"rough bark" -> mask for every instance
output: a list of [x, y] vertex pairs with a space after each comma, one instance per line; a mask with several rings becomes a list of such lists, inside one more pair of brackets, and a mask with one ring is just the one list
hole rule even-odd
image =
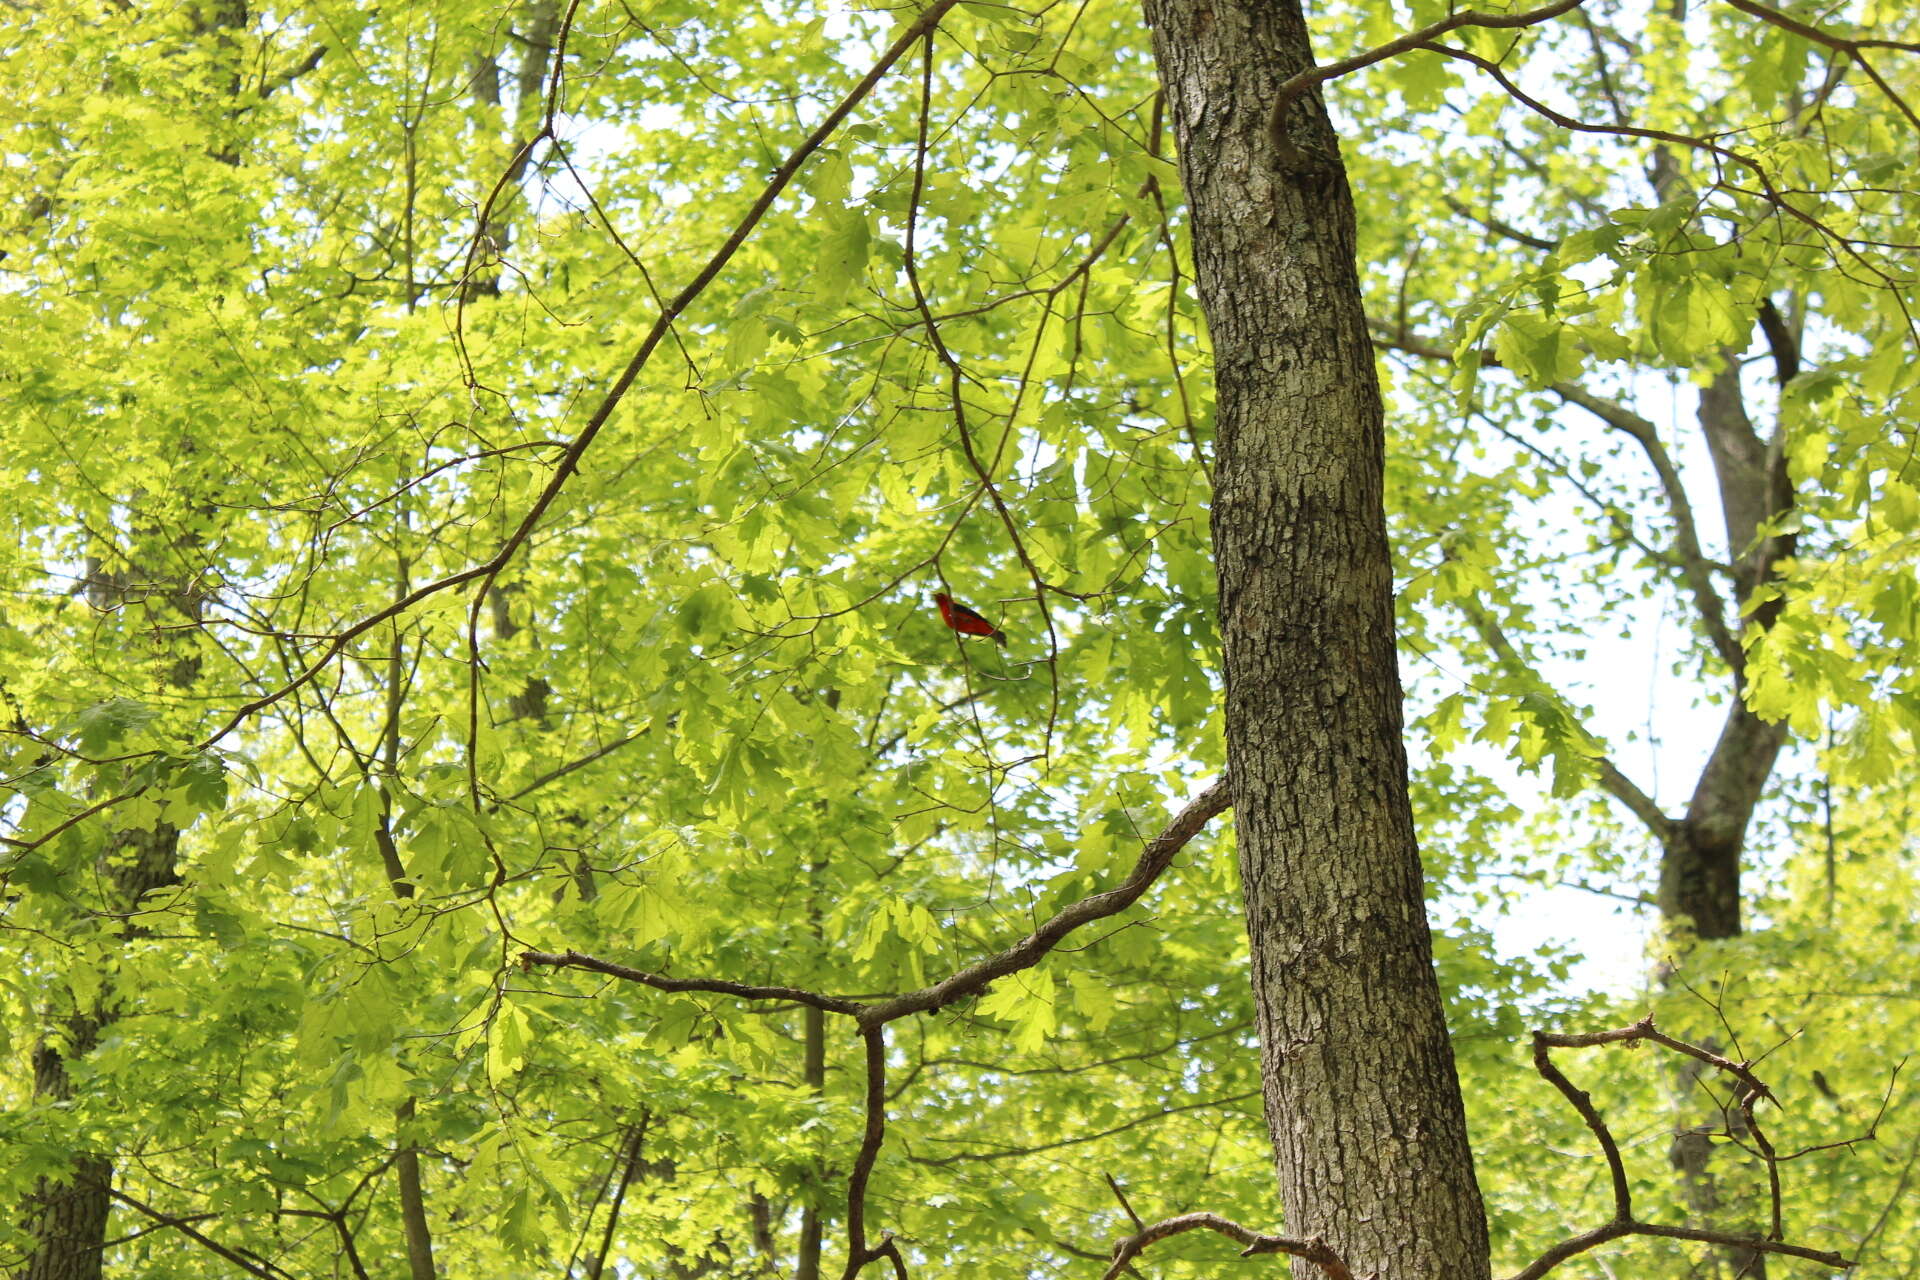
[[1354, 215], [1337, 141], [1317, 94], [1292, 102], [1277, 146], [1265, 128], [1276, 85], [1311, 62], [1298, 0], [1226, 0], [1210, 5], [1147, 0], [1161, 76], [1172, 108], [1191, 217], [1200, 294], [1213, 339], [1217, 403], [1213, 525], [1224, 647], [1227, 749], [1250, 937], [1265, 1098], [1289, 1234], [1324, 1237], [1355, 1273], [1393, 1280], [1486, 1277], [1487, 1237], [1424, 913], [1422, 877], [1409, 809], [1383, 500], [1383, 414], [1354, 262]]
[[[1787, 725], [1762, 721], [1744, 704], [1744, 671], [1736, 668], [1725, 722], [1682, 817], [1670, 826], [1664, 839], [1658, 904], [1664, 922], [1685, 938], [1707, 941], [1736, 937], [1743, 931], [1741, 877], [1746, 835], [1787, 734]], [[1697, 417], [1717, 480], [1725, 526], [1727, 563], [1733, 567], [1733, 604], [1744, 615], [1739, 626], [1765, 632], [1779, 615], [1779, 601], [1766, 601], [1749, 613], [1744, 608], [1757, 588], [1777, 578], [1776, 563], [1794, 552], [1795, 535], [1771, 531], [1794, 506], [1794, 495], [1781, 450], [1759, 437], [1748, 410], [1737, 349], [1722, 352], [1722, 369], [1700, 393]], [[1751, 1169], [1730, 1179], [1710, 1135], [1730, 1126], [1738, 1139], [1746, 1137], [1735, 1116], [1703, 1104], [1695, 1070], [1682, 1069], [1674, 1083], [1676, 1126], [1668, 1157], [1681, 1179], [1683, 1197], [1694, 1219], [1712, 1228], [1754, 1230], [1759, 1215], [1734, 1188], [1758, 1175]], [[1758, 316], [1782, 388], [1798, 371], [1798, 346], [1769, 301]], [[1734, 1247], [1723, 1254], [1732, 1273], [1753, 1280], [1767, 1280], [1766, 1255]]]
[[[113, 1173], [111, 1162], [96, 1154], [77, 1154], [65, 1181], [42, 1180], [28, 1203], [28, 1220], [37, 1245], [18, 1274], [22, 1280], [98, 1280], [102, 1273], [103, 1242], [109, 1213], [109, 1189]], [[77, 1016], [68, 1021], [65, 1054], [47, 1038], [37, 1044], [33, 1054], [34, 1098], [64, 1101], [74, 1096], [66, 1065], [67, 1054], [82, 1055], [93, 1047], [99, 1028], [94, 1018]]]

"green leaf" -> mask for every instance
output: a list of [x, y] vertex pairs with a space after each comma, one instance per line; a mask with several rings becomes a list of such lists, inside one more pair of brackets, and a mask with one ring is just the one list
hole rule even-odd
[[80, 710], [75, 719], [79, 750], [89, 756], [103, 755], [124, 739], [138, 733], [153, 722], [159, 712], [145, 704], [131, 699], [115, 697]]

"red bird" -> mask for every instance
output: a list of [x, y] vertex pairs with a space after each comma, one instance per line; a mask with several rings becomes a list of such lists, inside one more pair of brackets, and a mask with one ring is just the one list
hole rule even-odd
[[987, 636], [1003, 647], [1008, 643], [1004, 632], [996, 628], [981, 615], [966, 605], [955, 601], [946, 592], [937, 592], [934, 597], [944, 622], [950, 629], [965, 635]]

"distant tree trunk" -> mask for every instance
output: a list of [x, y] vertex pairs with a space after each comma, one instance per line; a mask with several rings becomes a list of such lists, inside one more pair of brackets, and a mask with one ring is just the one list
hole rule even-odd
[[[64, 1178], [42, 1179], [23, 1207], [22, 1217], [35, 1242], [17, 1276], [22, 1280], [98, 1280], [102, 1273], [114, 1163], [106, 1153], [77, 1151]], [[179, 883], [175, 867], [179, 831], [163, 821], [150, 830], [121, 832], [109, 839], [99, 858], [100, 882], [108, 887], [104, 910], [120, 915], [133, 910], [147, 893]], [[90, 1052], [118, 1016], [112, 987], [104, 983], [92, 1007], [49, 1013], [50, 1028], [37, 1042], [32, 1055], [35, 1100], [65, 1103], [76, 1095], [67, 1062]], [[133, 569], [119, 574], [93, 573], [89, 599], [99, 608], [125, 608], [132, 601], [154, 595], [191, 620], [198, 620], [203, 602], [185, 582], [159, 588]], [[200, 670], [189, 642], [174, 644], [178, 652], [168, 657], [162, 683], [178, 691], [190, 687]], [[129, 926], [129, 937], [141, 931]]]
[[[1789, 728], [1784, 722], [1767, 723], [1746, 707], [1744, 670], [1736, 669], [1726, 719], [1685, 811], [1664, 834], [1658, 907], [1677, 947], [1737, 937], [1743, 932], [1741, 878], [1747, 836]], [[1741, 379], [1743, 345], [1723, 351], [1723, 368], [1700, 393], [1698, 418], [1718, 484], [1726, 531], [1727, 562], [1733, 567], [1733, 605], [1741, 631], [1771, 629], [1783, 602], [1777, 597], [1747, 608], [1754, 591], [1779, 580], [1778, 562], [1794, 553], [1797, 539], [1786, 525], [1796, 501], [1782, 450], [1760, 437], [1748, 412]], [[1743, 1140], [1747, 1136], [1737, 1112], [1722, 1111], [1698, 1085], [1698, 1063], [1681, 1066], [1674, 1079], [1675, 1134], [1669, 1156], [1682, 1181], [1683, 1196], [1695, 1221], [1705, 1227], [1757, 1233], [1762, 1216], [1752, 1201], [1762, 1175], [1729, 1147], [1717, 1151], [1711, 1135], [1726, 1128]], [[1799, 372], [1798, 340], [1769, 300], [1760, 309], [1757, 324], [1771, 351], [1780, 390]], [[1750, 1280], [1767, 1280], [1766, 1255], [1732, 1247], [1723, 1253], [1729, 1271]]]
[[[82, 1153], [74, 1159], [65, 1182], [42, 1181], [27, 1205], [27, 1220], [36, 1245], [18, 1274], [22, 1280], [96, 1280], [100, 1277], [113, 1167], [105, 1157]], [[35, 1099], [66, 1100], [74, 1095], [65, 1060], [91, 1050], [99, 1027], [94, 1018], [76, 1015], [68, 1020], [62, 1048], [43, 1038], [33, 1052]]]
[[1487, 1234], [1431, 950], [1407, 786], [1383, 498], [1383, 414], [1355, 265], [1354, 215], [1337, 141], [1317, 93], [1295, 100], [1285, 112], [1285, 146], [1269, 142], [1266, 119], [1280, 82], [1312, 63], [1299, 0], [1146, 0], [1161, 76], [1172, 110], [1192, 224], [1200, 294], [1213, 340], [1217, 404], [1213, 527], [1224, 647], [1227, 749], [1250, 938], [1266, 1107], [1289, 1234], [1324, 1237], [1356, 1273], [1391, 1280], [1469, 1280], [1489, 1274]]

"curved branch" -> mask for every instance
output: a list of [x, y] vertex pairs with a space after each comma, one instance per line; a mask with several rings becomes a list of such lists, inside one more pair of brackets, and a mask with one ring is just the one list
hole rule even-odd
[[291, 1274], [263, 1259], [252, 1257], [221, 1244], [195, 1228], [189, 1218], [165, 1214], [117, 1188], [109, 1187], [107, 1194], [162, 1226], [173, 1228], [213, 1253], [261, 1280], [292, 1280]]
[[[1509, 1279], [1537, 1280], [1564, 1261], [1613, 1240], [1634, 1235], [1674, 1239], [1807, 1259], [1833, 1269], [1848, 1269], [1854, 1262], [1838, 1253], [1787, 1243], [1781, 1239], [1781, 1195], [1777, 1167], [1779, 1160], [1754, 1123], [1752, 1108], [1757, 1099], [1778, 1100], [1745, 1062], [1735, 1062], [1709, 1050], [1658, 1032], [1650, 1015], [1627, 1027], [1594, 1033], [1560, 1034], [1536, 1031], [1533, 1040], [1534, 1067], [1568, 1100], [1596, 1137], [1609, 1167], [1614, 1203], [1614, 1218], [1602, 1225], [1559, 1242]], [[1588, 1094], [1574, 1086], [1550, 1060], [1550, 1048], [1588, 1047], [1647, 1040], [1703, 1062], [1733, 1077], [1741, 1086], [1739, 1107], [1758, 1144], [1759, 1154], [1768, 1171], [1772, 1212], [1772, 1233], [1765, 1239], [1703, 1229], [1640, 1222], [1633, 1218], [1628, 1181], [1618, 1144]]]
[[1283, 1254], [1308, 1260], [1318, 1265], [1330, 1280], [1353, 1280], [1352, 1274], [1341, 1258], [1320, 1238], [1305, 1239], [1260, 1233], [1215, 1213], [1193, 1212], [1156, 1222], [1120, 1242], [1115, 1248], [1113, 1261], [1101, 1280], [1115, 1280], [1146, 1247], [1172, 1236], [1196, 1229], [1210, 1230], [1229, 1237], [1244, 1246], [1240, 1255]]
[[1511, 14], [1488, 13], [1471, 9], [1459, 11], [1444, 19], [1358, 54], [1324, 66], [1312, 67], [1289, 78], [1277, 88], [1269, 117], [1268, 133], [1276, 148], [1283, 150], [1287, 146], [1283, 117], [1286, 107], [1303, 94], [1327, 81], [1421, 47], [1427, 42], [1456, 29], [1471, 26], [1509, 29], [1535, 25], [1579, 7], [1585, 0], [1556, 0], [1540, 8]]
[[555, 953], [527, 950], [518, 956], [522, 967], [579, 968], [675, 993], [698, 992], [752, 999], [784, 1001], [856, 1018], [863, 1034], [914, 1013], [934, 1010], [983, 992], [993, 981], [1036, 964], [1068, 934], [1086, 924], [1121, 912], [1138, 900], [1209, 821], [1232, 805], [1228, 778], [1221, 777], [1206, 788], [1171, 819], [1164, 830], [1147, 843], [1129, 876], [1120, 885], [1071, 903], [1016, 944], [917, 991], [870, 1003], [790, 987], [750, 985], [721, 979], [677, 979], [573, 951]]
[[[862, 1141], [848, 1180], [848, 1204], [847, 1223], [848, 1257], [842, 1280], [851, 1280], [869, 1263], [888, 1255], [892, 1242], [891, 1235], [883, 1234], [880, 1246], [867, 1247], [865, 1234], [866, 1188], [885, 1135], [885, 1032], [882, 1024], [862, 1028], [865, 1051], [865, 1120]], [[891, 1254], [897, 1269], [904, 1275], [904, 1265], [895, 1248]]]
[[677, 979], [594, 957], [572, 950], [561, 953], [530, 951], [520, 953], [519, 960], [524, 969], [540, 966], [581, 969], [623, 979], [672, 993], [692, 992], [727, 995], [749, 999], [779, 1000], [848, 1015], [859, 1015], [864, 1007], [858, 1002], [797, 988], [753, 985], [718, 979]]
[[1712, 579], [1713, 565], [1702, 548], [1692, 508], [1677, 469], [1660, 440], [1654, 423], [1616, 403], [1597, 396], [1575, 383], [1558, 382], [1547, 388], [1560, 398], [1583, 409], [1637, 441], [1659, 480], [1668, 510], [1675, 523], [1675, 539], [1683, 573], [1703, 625], [1714, 648], [1739, 680], [1745, 671], [1745, 653], [1726, 621], [1726, 607]]
[[1228, 778], [1222, 776], [1187, 804], [1146, 846], [1126, 880], [1114, 888], [1071, 903], [1015, 945], [960, 970], [941, 981], [913, 992], [859, 1008], [857, 1016], [863, 1029], [876, 1027], [913, 1013], [937, 1009], [984, 991], [994, 981], [1037, 963], [1068, 934], [1086, 924], [1117, 913], [1132, 905], [1171, 863], [1174, 857], [1209, 821], [1232, 805]]
[[987, 1151], [962, 1152], [947, 1156], [930, 1157], [909, 1156], [909, 1162], [929, 1167], [948, 1167], [956, 1164], [1018, 1158], [1097, 1141], [1173, 1116], [1197, 1110], [1228, 1106], [1234, 1103], [1261, 1096], [1259, 1089], [1215, 1098], [1210, 1098], [1145, 1113], [1125, 1122], [1106, 1129], [1024, 1147]]

